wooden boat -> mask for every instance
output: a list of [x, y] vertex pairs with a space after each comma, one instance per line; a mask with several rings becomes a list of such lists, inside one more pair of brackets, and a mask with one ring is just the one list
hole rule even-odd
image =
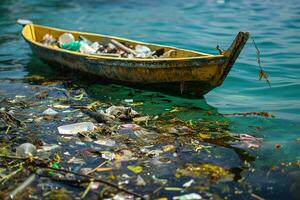
[[[213, 89], [221, 85], [228, 74], [248, 39], [250, 33], [246, 32], [239, 32], [235, 39], [229, 48], [224, 51], [220, 51], [220, 55], [215, 55], [172, 47], [146, 43], [118, 37], [60, 29], [28, 23], [23, 25], [22, 35], [31, 48], [34, 54], [39, 58], [44, 61], [61, 65], [66, 66], [72, 69], [98, 76], [100, 80], [108, 80], [135, 87], [161, 91], [171, 95], [180, 96], [191, 98], [200, 98]], [[73, 34], [76, 40], [81, 35], [92, 41], [100, 41], [104, 42], [113, 39], [118, 41], [126, 45], [135, 45], [139, 44], [147, 46], [152, 50], [156, 50], [162, 48], [166, 51], [173, 49], [176, 53], [175, 57], [150, 59], [138, 58], [120, 58], [87, 54], [58, 48], [54, 48], [44, 45], [40, 42], [45, 34], [49, 34], [57, 38], [62, 34], [67, 32]]]

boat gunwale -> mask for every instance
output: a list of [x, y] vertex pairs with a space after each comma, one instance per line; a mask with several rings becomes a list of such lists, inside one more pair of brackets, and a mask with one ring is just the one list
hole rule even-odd
[[[68, 30], [57, 28], [46, 26], [34, 24], [29, 24], [25, 26], [24, 26], [22, 31], [22, 35], [25, 40], [36, 45], [40, 47], [49, 49], [55, 51], [67, 53], [79, 56], [87, 57], [89, 59], [93, 59], [98, 60], [96, 59], [114, 60], [125, 61], [146, 62], [171, 61], [191, 61], [200, 59], [211, 58], [226, 58], [226, 56], [222, 55], [216, 55], [208, 54], [191, 50], [184, 49], [171, 46], [155, 44], [151, 43], [143, 42], [135, 40], [120, 37], [101, 34], [86, 32], [76, 31], [72, 30]], [[27, 37], [27, 34], [24, 34], [24, 30], [27, 26], [34, 27], [39, 27], [49, 29], [56, 31], [61, 31], [80, 34], [89, 35], [107, 38], [115, 39], [120, 40], [124, 40], [130, 42], [147, 45], [152, 45], [160, 47], [172, 48], [172, 49], [180, 51], [184, 51], [199, 54], [205, 54], [202, 56], [187, 57], [177, 58], [152, 58], [148, 59], [142, 58], [124, 58], [120, 57], [120, 58], [105, 56], [95, 55], [91, 54], [87, 54], [79, 52], [67, 50], [59, 48], [55, 48], [48, 46], [44, 45], [41, 43]]]

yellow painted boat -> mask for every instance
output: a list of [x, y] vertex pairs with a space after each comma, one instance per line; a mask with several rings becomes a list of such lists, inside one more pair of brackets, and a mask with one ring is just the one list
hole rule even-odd
[[[239, 32], [232, 44], [225, 52], [220, 51], [220, 55], [215, 55], [172, 47], [146, 43], [113, 36], [66, 30], [50, 27], [38, 25], [31, 23], [25, 23], [22, 31], [22, 35], [31, 48], [33, 53], [40, 59], [49, 63], [54, 63], [65, 66], [75, 70], [98, 76], [100, 80], [107, 80], [135, 87], [161, 91], [173, 95], [194, 98], [200, 98], [207, 93], [216, 87], [221, 85], [232, 67], [249, 37], [249, 32]], [[162, 48], [166, 51], [173, 49], [176, 53], [174, 57], [149, 59], [139, 58], [120, 58], [87, 54], [44, 45], [40, 42], [46, 33], [58, 38], [62, 34], [67, 32], [73, 34], [76, 40], [81, 35], [92, 41], [109, 41], [112, 39], [116, 40], [126, 45], [135, 45], [139, 44], [147, 46], [152, 50], [156, 50]]]

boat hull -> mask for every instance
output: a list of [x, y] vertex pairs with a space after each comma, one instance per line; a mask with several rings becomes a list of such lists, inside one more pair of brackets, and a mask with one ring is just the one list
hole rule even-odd
[[[65, 66], [73, 70], [76, 70], [99, 77], [99, 81], [107, 80], [139, 88], [147, 88], [151, 90], [160, 91], [173, 95], [178, 96], [196, 98], [200, 98], [207, 93], [216, 87], [221, 85], [226, 77], [248, 38], [250, 33], [244, 32], [240, 32], [235, 39], [229, 49], [220, 55], [213, 55], [176, 48], [175, 49], [179, 57], [174, 58], [152, 59], [137, 59], [115, 58], [84, 54], [46, 46], [38, 42], [44, 34], [48, 32], [57, 36], [64, 32], [70, 32], [78, 37], [81, 33], [86, 37], [93, 37], [94, 40], [100, 40], [113, 38], [101, 35], [77, 32], [30, 24], [24, 27], [22, 33], [24, 38], [31, 48], [33, 53], [42, 60], [48, 63], [56, 63], [56, 65]], [[137, 44], [139, 42], [120, 38], [115, 38], [121, 41], [133, 44]], [[174, 47], [162, 46], [151, 44], [147, 44], [153, 48], [164, 48], [169, 49]], [[145, 45], [147, 43], [140, 43]]]
[[194, 60], [168, 62], [162, 61], [153, 63], [149, 62], [139, 63], [127, 61], [104, 60], [91, 58], [83, 56], [81, 57], [63, 52], [54, 51], [50, 49], [37, 46], [31, 43], [29, 43], [34, 54], [39, 58], [49, 64], [68, 67], [73, 70], [77, 70], [89, 74], [98, 76], [101, 81], [105, 80], [136, 87], [137, 88], [144, 88], [150, 90], [161, 91], [168, 94], [178, 96], [196, 98], [200, 98], [215, 87], [219, 78], [216, 74], [218, 75], [222, 73], [224, 63], [226, 59], [222, 57], [217, 59], [205, 58]]

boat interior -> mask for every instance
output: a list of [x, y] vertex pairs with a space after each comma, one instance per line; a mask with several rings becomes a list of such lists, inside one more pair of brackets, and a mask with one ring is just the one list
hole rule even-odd
[[55, 28], [44, 26], [32, 24], [27, 24], [23, 29], [22, 33], [24, 37], [28, 40], [32, 42], [41, 44], [40, 42], [45, 35], [47, 34], [51, 35], [55, 38], [58, 39], [61, 34], [66, 33], [72, 33], [75, 38], [75, 40], [78, 40], [79, 36], [83, 36], [89, 40], [93, 42], [96, 41], [100, 43], [101, 44], [107, 44], [112, 39], [116, 40], [126, 46], [130, 46], [134, 47], [138, 44], [144, 45], [148, 47], [153, 51], [163, 48], [165, 52], [171, 50], [175, 50], [175, 54], [173, 58], [199, 57], [206, 57], [215, 56], [213, 55], [189, 50], [181, 49], [175, 47], [160, 45], [153, 44], [142, 42], [132, 40], [119, 37], [110, 36], [106, 35], [90, 33], [74, 31], [66, 30]]

